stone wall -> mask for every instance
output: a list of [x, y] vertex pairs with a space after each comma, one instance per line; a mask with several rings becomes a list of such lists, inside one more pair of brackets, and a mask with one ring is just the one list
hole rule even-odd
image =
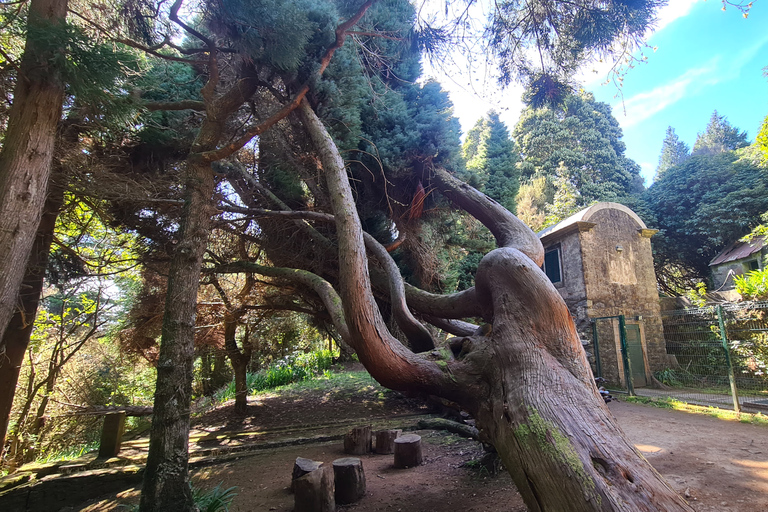
[[[647, 356], [651, 372], [663, 369], [667, 364], [666, 352], [651, 247], [650, 235], [656, 231], [644, 229], [629, 214], [617, 209], [605, 208], [595, 212], [588, 220], [595, 223], [594, 229], [580, 233], [582, 249], [585, 286], [590, 305], [586, 313], [592, 318], [625, 314], [628, 322], [635, 321], [642, 322], [645, 337]], [[609, 347], [601, 348], [601, 356]]]

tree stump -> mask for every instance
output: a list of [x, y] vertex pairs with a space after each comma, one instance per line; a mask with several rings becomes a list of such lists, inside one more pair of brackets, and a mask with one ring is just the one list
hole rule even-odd
[[338, 504], [351, 504], [361, 499], [365, 495], [366, 489], [366, 482], [361, 459], [352, 457], [338, 459], [333, 462], [333, 466], [335, 485], [335, 499]]
[[421, 464], [423, 460], [421, 448], [421, 436], [414, 434], [408, 434], [398, 437], [394, 442], [394, 466], [397, 468], [408, 468], [417, 466]]
[[293, 512], [335, 512], [336, 508], [335, 503], [335, 491], [333, 469], [329, 466], [320, 465], [320, 467], [300, 477], [293, 481], [294, 499], [295, 507]]
[[344, 453], [355, 455], [360, 455], [368, 453], [371, 451], [372, 437], [370, 426], [365, 426], [363, 427], [356, 427], [347, 433], [344, 439]]
[[378, 454], [392, 454], [394, 451], [394, 444], [395, 440], [400, 434], [402, 430], [382, 430], [376, 432], [375, 439], [375, 447], [374, 452]]
[[300, 457], [297, 457], [293, 468], [291, 484], [290, 488], [293, 493], [294, 489], [294, 482], [299, 478], [323, 466], [323, 462], [314, 461], [312, 460]]

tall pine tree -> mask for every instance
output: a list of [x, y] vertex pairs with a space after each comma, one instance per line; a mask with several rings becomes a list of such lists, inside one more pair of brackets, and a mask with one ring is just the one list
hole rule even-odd
[[705, 131], [698, 134], [694, 144], [692, 154], [697, 155], [714, 155], [748, 146], [747, 132], [739, 130], [728, 122], [725, 116], [720, 116], [716, 109], [711, 116]]
[[514, 143], [505, 124], [501, 121], [497, 112], [492, 109], [486, 117], [478, 121], [468, 134], [463, 150], [467, 165], [467, 177], [469, 182], [500, 203], [511, 212], [516, 212], [516, 198], [520, 185], [520, 174], [516, 164], [518, 159]]
[[668, 169], [684, 162], [690, 155], [690, 151], [688, 145], [681, 141], [673, 129], [670, 125], [667, 129], [665, 139], [664, 139], [654, 181], [658, 180]]

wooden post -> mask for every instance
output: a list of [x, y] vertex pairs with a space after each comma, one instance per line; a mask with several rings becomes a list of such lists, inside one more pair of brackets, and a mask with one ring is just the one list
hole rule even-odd
[[292, 479], [290, 488], [293, 493], [294, 489], [294, 482], [299, 478], [323, 466], [323, 462], [314, 461], [312, 460], [300, 457], [297, 457], [293, 468], [292, 475]]
[[122, 438], [124, 432], [126, 413], [122, 412], [109, 413], [105, 415], [104, 422], [101, 434], [98, 458], [109, 458], [117, 456], [120, 450]]
[[329, 466], [322, 465], [318, 468], [300, 477], [293, 481], [294, 499], [295, 505], [294, 512], [335, 512], [336, 508], [335, 503], [335, 491], [333, 469]]
[[397, 468], [408, 468], [417, 466], [421, 464], [423, 460], [421, 448], [421, 436], [414, 434], [408, 434], [398, 437], [394, 442], [394, 466]]
[[349, 457], [335, 460], [333, 464], [335, 484], [335, 495], [336, 503], [341, 504], [350, 504], [356, 502], [365, 496], [366, 488], [366, 482], [362, 462], [359, 458]]
[[364, 426], [362, 427], [356, 427], [347, 433], [344, 440], [344, 453], [355, 455], [360, 455], [368, 453], [371, 451], [372, 437], [370, 426]]
[[375, 439], [375, 447], [374, 452], [378, 454], [390, 454], [394, 453], [394, 444], [395, 440], [400, 434], [402, 430], [382, 430], [376, 432]]

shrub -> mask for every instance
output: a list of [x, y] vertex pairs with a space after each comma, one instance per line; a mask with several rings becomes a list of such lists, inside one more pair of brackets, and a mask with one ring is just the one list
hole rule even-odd
[[737, 292], [742, 296], [743, 300], [765, 300], [768, 296], [768, 269], [750, 271], [742, 276], [734, 276], [734, 281]]

